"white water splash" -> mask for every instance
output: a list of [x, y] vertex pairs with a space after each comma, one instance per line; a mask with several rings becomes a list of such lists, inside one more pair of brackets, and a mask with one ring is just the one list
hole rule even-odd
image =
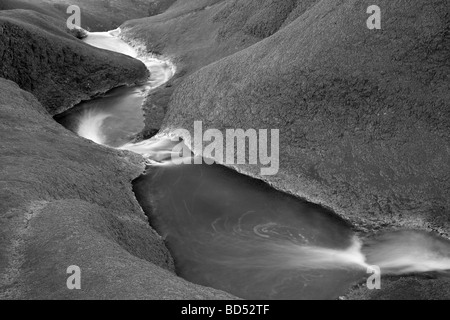
[[136, 143], [128, 143], [118, 149], [123, 150], [127, 150], [136, 153], [140, 154], [144, 157], [148, 159], [150, 163], [161, 165], [172, 165], [172, 156], [176, 154], [173, 150], [176, 145], [180, 143], [165, 136], [158, 135], [150, 139], [146, 140]]
[[[341, 250], [307, 245], [300, 245], [290, 242], [279, 242], [267, 243], [267, 253], [263, 260], [251, 260], [243, 259], [238, 263], [245, 267], [267, 267], [295, 269], [343, 269], [347, 268], [366, 269], [372, 265], [380, 267], [383, 274], [409, 274], [419, 272], [443, 271], [450, 270], [450, 243], [444, 239], [436, 237], [429, 233], [417, 231], [391, 232], [378, 238], [367, 239], [364, 248], [361, 240], [355, 236], [350, 247]], [[177, 143], [166, 134], [161, 134], [151, 139], [139, 143], [126, 145], [121, 148], [138, 153], [151, 160], [152, 165], [172, 165], [171, 157], [174, 153], [173, 148]], [[271, 238], [256, 231], [257, 235], [264, 238]], [[252, 244], [243, 243], [238, 246], [244, 247]], [[226, 242], [234, 241], [230, 238]]]
[[225, 255], [221, 257], [216, 256], [212, 259], [222, 265], [231, 265], [229, 267], [245, 269], [262, 268], [266, 270], [335, 270], [346, 270], [350, 269], [359, 270], [365, 272], [369, 266], [365, 261], [365, 257], [361, 250], [362, 245], [360, 241], [357, 237], [353, 237], [351, 246], [346, 249], [342, 249], [328, 248], [295, 243], [290, 241], [283, 241], [269, 236], [263, 240], [257, 238], [247, 237], [242, 238], [237, 235], [227, 234], [217, 234], [216, 236], [231, 247], [235, 247], [236, 253], [240, 250], [248, 252], [264, 252], [264, 254], [260, 254], [249, 257], [250, 253], [246, 255], [237, 254], [231, 258]]
[[386, 233], [375, 239], [368, 239], [363, 250], [369, 263], [380, 267], [383, 273], [392, 274], [403, 274], [412, 273], [450, 270], [450, 241], [444, 239], [425, 232], [417, 231], [400, 231], [398, 232]]
[[[119, 38], [121, 31], [119, 27], [118, 29], [107, 32], [98, 32], [92, 33], [88, 32], [88, 36], [83, 41], [88, 44], [95, 47], [124, 54], [142, 61], [146, 66], [150, 73], [150, 77], [146, 83], [138, 87], [137, 92], [129, 96], [129, 104], [136, 103], [135, 95], [145, 96], [149, 91], [162, 85], [171, 79], [176, 71], [174, 65], [168, 61], [162, 60], [148, 53], [141, 47], [137, 50]], [[89, 110], [82, 113], [77, 119], [78, 125], [77, 133], [84, 138], [91, 140], [99, 144], [105, 144], [105, 142], [114, 140], [108, 138], [102, 130], [102, 125], [104, 124], [104, 120], [113, 115], [103, 111], [97, 111], [93, 110]], [[142, 112], [141, 108], [133, 108], [130, 104], [130, 112], [140, 112], [137, 118], [142, 118]], [[137, 133], [143, 128], [129, 127], [127, 133], [130, 131]], [[113, 114], [118, 118], [124, 118], [124, 112], [120, 114]], [[118, 110], [111, 110], [111, 113], [116, 112], [122, 112], [123, 106]], [[130, 114], [130, 119], [136, 118], [135, 114]], [[102, 101], [98, 100], [99, 108]], [[143, 122], [136, 122], [140, 126]], [[125, 149], [130, 147], [128, 143]], [[139, 147], [134, 148], [139, 150]], [[127, 107], [125, 103], [124, 107]]]
[[[350, 247], [342, 250], [302, 245], [286, 242], [267, 243], [268, 254], [263, 259], [250, 261], [244, 258], [239, 263], [243, 266], [265, 266], [270, 265], [287, 268], [310, 269], [329, 269], [366, 268], [370, 265], [376, 265], [381, 268], [383, 274], [404, 274], [416, 272], [422, 272], [450, 270], [450, 245], [444, 241], [423, 233], [413, 231], [409, 233], [393, 233], [389, 236], [380, 239], [368, 240], [363, 248], [359, 239], [355, 237]], [[109, 32], [95, 33], [89, 33], [84, 42], [96, 47], [125, 54], [141, 60], [150, 71], [151, 77], [145, 86], [145, 90], [150, 90], [166, 83], [175, 73], [175, 68], [170, 62], [161, 60], [153, 56], [140, 54], [141, 50], [135, 49], [119, 38], [120, 28]], [[137, 143], [127, 143], [118, 149], [133, 151], [140, 154], [149, 159], [153, 164], [168, 165], [173, 154], [173, 148], [176, 143], [167, 137], [161, 135], [148, 140]], [[101, 129], [104, 121], [111, 115], [92, 111], [82, 114], [79, 119], [78, 134], [99, 144], [104, 144], [106, 138]]]
[[289, 249], [298, 252], [298, 256], [302, 256], [302, 259], [290, 258], [287, 263], [293, 267], [305, 269], [336, 269], [356, 267], [357, 268], [366, 268], [370, 266], [365, 261], [366, 259], [364, 255], [361, 251], [362, 245], [361, 241], [355, 236], [352, 241], [352, 244], [349, 248], [341, 250], [318, 247], [300, 246], [296, 246]]
[[80, 136], [90, 140], [98, 144], [104, 145], [106, 137], [102, 132], [102, 126], [105, 120], [111, 116], [111, 115], [105, 113], [97, 112], [94, 110], [88, 110], [79, 115], [78, 122], [77, 134]]
[[150, 78], [148, 84], [147, 90], [155, 89], [166, 83], [174, 76], [175, 72], [174, 66], [170, 62], [159, 59], [155, 57], [138, 57], [138, 59], [142, 61], [150, 72]]
[[146, 89], [149, 90], [159, 87], [168, 81], [174, 76], [176, 69], [174, 65], [170, 61], [161, 59], [154, 55], [147, 53], [142, 44], [135, 48], [124, 41], [120, 38], [121, 30], [120, 28], [114, 30], [106, 32], [97, 32], [93, 33], [87, 32], [88, 36], [83, 41], [88, 44], [95, 47], [115, 52], [121, 53], [142, 61], [150, 72], [150, 79], [146, 85]]
[[138, 57], [137, 51], [117, 36], [120, 34], [120, 29], [110, 31], [106, 32], [87, 32], [87, 37], [83, 39], [84, 42], [94, 47], [102, 49], [120, 53], [136, 58]]
[[349, 247], [345, 249], [339, 249], [315, 246], [309, 245], [308, 241], [299, 244], [294, 241], [284, 241], [271, 237], [269, 233], [261, 233], [257, 227], [253, 231], [259, 238], [249, 237], [238, 227], [235, 234], [217, 235], [222, 236], [224, 242], [236, 247], [236, 250], [248, 250], [252, 252], [264, 247], [265, 254], [248, 260], [245, 256], [237, 259], [233, 258], [228, 262], [226, 257], [214, 259], [224, 265], [231, 264], [237, 264], [242, 268], [267, 268], [291, 270], [328, 270], [351, 269], [365, 271], [372, 266], [379, 266], [383, 275], [404, 275], [416, 273], [437, 272], [450, 271], [450, 241], [427, 232], [411, 230], [386, 233], [374, 238], [366, 239], [364, 244], [358, 237], [354, 236]]

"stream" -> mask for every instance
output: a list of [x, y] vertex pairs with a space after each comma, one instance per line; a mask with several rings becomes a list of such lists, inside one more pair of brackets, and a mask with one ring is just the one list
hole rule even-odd
[[134, 191], [139, 202], [148, 216], [151, 224], [164, 239], [175, 261], [177, 274], [191, 282], [223, 290], [245, 299], [335, 299], [346, 292], [353, 284], [363, 281], [371, 275], [366, 272], [370, 265], [380, 266], [383, 275], [388, 274], [398, 275], [432, 271], [446, 276], [450, 267], [450, 241], [426, 232], [409, 230], [386, 233], [369, 238], [360, 239], [350, 226], [330, 210], [283, 193], [258, 180], [246, 176], [220, 165], [174, 165], [170, 159], [175, 143], [166, 137], [159, 136], [134, 144], [134, 137], [144, 128], [142, 104], [148, 93], [168, 81], [175, 74], [175, 68], [170, 62], [154, 57], [142, 55], [118, 37], [120, 29], [109, 32], [90, 33], [84, 41], [93, 46], [126, 54], [143, 61], [152, 73], [147, 83], [137, 86], [116, 88], [100, 97], [81, 103], [70, 110], [55, 117], [58, 122], [82, 137], [112, 148], [125, 149], [142, 154], [151, 164], [144, 175], [134, 182]]
[[89, 44], [98, 48], [114, 51], [139, 59], [144, 63], [150, 72], [150, 79], [142, 85], [130, 86], [124, 86], [113, 89], [97, 98], [83, 102], [71, 109], [55, 117], [57, 121], [70, 130], [96, 143], [116, 148], [120, 147], [133, 140], [144, 128], [144, 117], [142, 109], [142, 105], [148, 92], [166, 83], [175, 74], [175, 69], [171, 63], [151, 56], [140, 56], [139, 52], [117, 37], [120, 29], [107, 32], [90, 33], [84, 41]]

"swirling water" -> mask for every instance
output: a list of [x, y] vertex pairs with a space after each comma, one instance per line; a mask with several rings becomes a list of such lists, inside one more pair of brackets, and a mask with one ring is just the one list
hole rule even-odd
[[367, 266], [378, 265], [384, 274], [404, 274], [422, 272], [445, 272], [450, 269], [450, 242], [433, 234], [415, 231], [392, 232], [361, 239], [352, 231], [350, 226], [328, 210], [275, 190], [263, 182], [247, 177], [220, 165], [172, 165], [171, 156], [176, 142], [162, 135], [137, 143], [133, 143], [133, 137], [143, 129], [142, 103], [149, 91], [165, 83], [174, 74], [174, 68], [166, 61], [139, 55], [135, 50], [116, 36], [119, 30], [110, 32], [90, 34], [85, 41], [92, 45], [109, 50], [116, 51], [141, 59], [151, 71], [151, 77], [147, 83], [139, 86], [117, 88], [100, 97], [83, 103], [54, 118], [69, 129], [97, 143], [142, 154], [151, 163], [145, 175], [135, 181], [134, 190], [152, 225], [164, 238], [176, 262], [177, 273], [192, 282], [224, 290], [243, 298], [258, 299], [333, 299], [344, 293], [352, 284], [368, 277]]

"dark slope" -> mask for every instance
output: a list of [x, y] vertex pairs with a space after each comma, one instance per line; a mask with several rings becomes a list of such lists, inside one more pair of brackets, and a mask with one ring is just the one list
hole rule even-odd
[[2, 31], [0, 39], [0, 77], [6, 78], [15, 82], [23, 89], [33, 93], [52, 115], [63, 111], [72, 106], [81, 100], [87, 99], [94, 95], [118, 86], [145, 80], [148, 75], [145, 65], [139, 61], [126, 56], [94, 48], [84, 43], [66, 32], [66, 27], [64, 21], [31, 11], [25, 10], [0, 11], [0, 27]]
[[124, 30], [124, 37], [130, 40], [136, 40], [145, 44], [150, 51], [173, 58], [182, 74], [189, 74], [208, 64], [245, 48], [271, 35], [314, 4], [317, 0], [302, 1], [296, 0], [264, 0], [238, 1], [216, 0], [190, 0], [188, 1], [178, 1], [162, 14], [152, 17], [128, 21], [121, 26]]
[[425, 276], [415, 276], [399, 278], [397, 277], [384, 277], [382, 281], [382, 285], [380, 290], [368, 290], [365, 284], [353, 289], [346, 297], [348, 300], [450, 300], [450, 281], [449, 277], [437, 279], [432, 275], [427, 275]]
[[[79, 137], [63, 128], [52, 119], [51, 115], [65, 109], [81, 99], [118, 85], [145, 79], [149, 73], [141, 62], [125, 56], [93, 48], [80, 42], [65, 31], [64, 21], [30, 11], [0, 11], [0, 67], [1, 75], [15, 80], [25, 89], [35, 93], [45, 105], [41, 104], [31, 93], [21, 90], [18, 85], [0, 77], [0, 132], [2, 139], [0, 150], [0, 295], [0, 299], [214, 299], [233, 298], [227, 294], [188, 283], [175, 275], [173, 261], [162, 240], [151, 228], [132, 192], [131, 181], [143, 172], [144, 164], [139, 156], [102, 147]], [[67, 268], [75, 264], [81, 268], [82, 290], [67, 290]]]
[[[251, 18], [263, 20], [267, 17], [258, 17], [264, 12], [270, 12], [273, 8], [264, 6], [274, 0], [266, 1], [231, 2], [223, 0], [192, 0], [190, 1], [178, 1], [168, 10], [161, 15], [135, 20], [128, 21], [122, 25], [125, 37], [131, 40], [136, 39], [140, 42], [144, 42], [150, 51], [172, 57], [184, 73], [190, 73], [206, 65], [252, 44], [265, 37], [264, 30], [259, 30], [260, 25], [248, 25]], [[276, 31], [284, 21], [292, 8], [288, 6], [285, 13], [279, 18], [272, 16], [273, 22], [264, 21], [272, 31]]]
[[[450, 8], [445, 0], [382, 0], [377, 3], [382, 9], [382, 31], [369, 31], [366, 27], [366, 9], [373, 2], [358, 0], [342, 0], [300, 1], [282, 23], [255, 24], [243, 9], [252, 5], [250, 0], [220, 2], [210, 9], [167, 18], [175, 6], [163, 15], [149, 19], [153, 23], [151, 28], [142, 20], [125, 24], [132, 27], [128, 34], [147, 41], [150, 47], [164, 54], [173, 56], [188, 76], [173, 83], [171, 100], [162, 130], [180, 127], [192, 130], [194, 120], [203, 120], [205, 128], [279, 128], [281, 135], [281, 172], [276, 176], [263, 178], [276, 187], [332, 208], [359, 228], [377, 231], [401, 226], [437, 230], [450, 237]], [[350, 299], [449, 299], [448, 280], [433, 273], [422, 276], [382, 278], [382, 290], [370, 290], [363, 284], [346, 295]], [[260, 169], [253, 166], [238, 166], [239, 170], [258, 177]], [[184, 25], [177, 30], [171, 26], [184, 21]], [[230, 39], [242, 39], [234, 48]], [[203, 26], [194, 20], [202, 15]], [[185, 7], [198, 2], [183, 1]], [[212, 18], [228, 11], [222, 19]], [[192, 50], [182, 51], [190, 43]], [[150, 103], [154, 105], [155, 97], [150, 97]], [[288, 2], [279, 0], [280, 7]], [[147, 126], [156, 125], [147, 120]], [[232, 50], [240, 51], [228, 56]], [[275, 11], [284, 17], [286, 13]], [[216, 61], [222, 55], [228, 57]]]
[[149, 132], [153, 132], [161, 126], [160, 117], [152, 117], [152, 114], [160, 114], [165, 112], [174, 88], [188, 75], [207, 65], [237, 52], [254, 44], [282, 28], [319, 0], [248, 0], [244, 1], [218, 0], [179, 0], [162, 14], [152, 17], [129, 21], [121, 26], [124, 30], [123, 36], [129, 41], [144, 43], [151, 52], [170, 58], [177, 65], [177, 74], [166, 87], [152, 93], [147, 102], [146, 109], [147, 114], [146, 125]]
[[67, 12], [67, 8], [71, 5], [78, 5], [81, 10], [82, 27], [94, 31], [108, 31], [116, 28], [126, 20], [133, 19], [159, 14], [168, 8], [175, 0], [121, 0], [123, 1], [107, 0], [100, 1], [94, 0], [0, 0], [0, 10], [23, 9], [32, 10], [55, 17], [66, 19], [70, 16]]
[[[277, 187], [331, 207], [357, 225], [373, 228], [397, 225], [426, 228], [449, 232], [450, 156], [449, 125], [450, 121], [449, 94], [450, 73], [449, 8], [445, 1], [380, 1], [379, 5], [383, 11], [383, 29], [379, 31], [367, 30], [366, 25], [368, 1], [341, 1], [321, 0], [290, 23], [284, 22], [284, 27], [268, 38], [235, 54], [207, 66], [182, 81], [173, 95], [164, 127], [192, 128], [194, 120], [203, 120], [208, 128], [279, 128], [281, 132], [281, 170], [278, 175], [266, 178]], [[202, 36], [197, 29], [185, 30], [186, 41]], [[241, 166], [241, 170], [257, 175], [259, 168]], [[219, 11], [219, 4], [209, 9]], [[171, 43], [162, 33], [161, 38]]]
[[65, 13], [66, 10], [62, 11], [63, 7], [59, 10], [55, 7], [45, 4], [41, 1], [14, 0], [0, 0], [0, 10], [12, 10], [16, 9], [31, 10], [50, 16], [54, 18], [63, 18], [63, 14], [68, 17], [70, 16]]
[[[231, 297], [220, 292], [190, 284], [175, 275], [172, 260], [162, 240], [150, 227], [132, 191], [131, 181], [143, 172], [144, 166], [139, 156], [102, 147], [87, 141], [66, 130], [54, 121], [41, 104], [29, 93], [22, 90], [14, 83], [0, 78], [0, 134], [2, 138], [0, 149], [0, 275], [0, 299], [10, 298], [31, 299], [187, 299], [226, 298]], [[66, 286], [67, 268], [74, 264], [81, 268], [82, 290], [68, 290]]]

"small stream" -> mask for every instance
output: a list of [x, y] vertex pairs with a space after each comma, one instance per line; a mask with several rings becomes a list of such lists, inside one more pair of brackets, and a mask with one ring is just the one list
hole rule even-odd
[[174, 76], [175, 68], [171, 63], [151, 56], [140, 55], [138, 51], [130, 46], [118, 37], [120, 29], [107, 32], [90, 33], [84, 41], [89, 44], [96, 47], [125, 54], [142, 61], [151, 73], [150, 77], [146, 83], [136, 86], [124, 86], [116, 88], [97, 98], [83, 102], [71, 109], [55, 117], [57, 121], [70, 130], [82, 136], [99, 144], [106, 145], [114, 148], [118, 148], [132, 141], [144, 128], [144, 117], [142, 107], [145, 98], [150, 91], [164, 84]]
[[116, 88], [102, 96], [82, 103], [55, 118], [62, 125], [85, 138], [110, 147], [129, 150], [144, 155], [151, 164], [145, 174], [134, 182], [134, 190], [139, 202], [148, 216], [152, 225], [163, 237], [175, 260], [177, 273], [191, 282], [223, 290], [242, 298], [253, 299], [334, 299], [345, 293], [350, 286], [367, 278], [367, 268], [371, 265], [378, 265], [384, 274], [404, 274], [433, 271], [443, 275], [450, 269], [450, 242], [430, 233], [415, 231], [392, 232], [361, 240], [351, 227], [329, 210], [278, 191], [264, 183], [238, 173], [221, 165], [172, 165], [171, 154], [175, 143], [162, 135], [134, 144], [134, 136], [144, 128], [142, 103], [149, 92], [168, 81], [175, 74], [175, 68], [167, 61], [141, 55], [118, 37], [120, 30], [90, 34], [84, 41], [94, 46], [123, 53], [142, 60], [150, 70], [151, 76], [147, 83], [139, 86]]

